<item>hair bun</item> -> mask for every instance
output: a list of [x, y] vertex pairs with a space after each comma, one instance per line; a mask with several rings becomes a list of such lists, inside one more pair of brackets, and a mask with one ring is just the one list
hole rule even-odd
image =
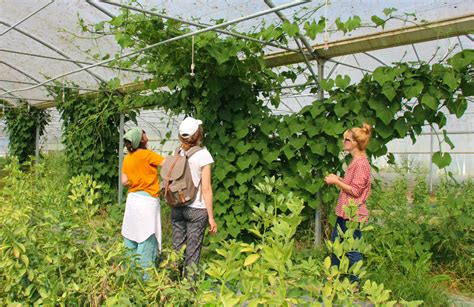
[[370, 136], [372, 131], [372, 126], [369, 124], [365, 123], [362, 125], [362, 129], [366, 132], [368, 136]]

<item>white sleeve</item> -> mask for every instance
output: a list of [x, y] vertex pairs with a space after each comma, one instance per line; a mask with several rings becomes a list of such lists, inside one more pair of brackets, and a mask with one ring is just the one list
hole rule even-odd
[[203, 149], [196, 153], [197, 156], [198, 154], [199, 167], [201, 168], [204, 166], [214, 163], [214, 161], [210, 153], [207, 149]]

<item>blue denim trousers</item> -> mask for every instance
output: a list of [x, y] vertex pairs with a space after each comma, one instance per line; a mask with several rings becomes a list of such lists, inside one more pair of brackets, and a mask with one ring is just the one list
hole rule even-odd
[[[338, 225], [344, 233], [347, 231], [347, 227], [346, 222], [349, 221], [341, 217], [337, 217], [336, 223], [332, 232], [331, 238], [331, 242], [334, 242], [339, 235], [338, 230]], [[359, 252], [353, 251], [346, 254], [349, 260], [349, 268], [357, 262], [363, 260], [363, 254]], [[331, 254], [331, 264], [339, 267], [340, 261], [336, 255]], [[360, 229], [356, 229], [353, 234], [354, 239], [360, 239], [362, 235]], [[349, 278], [352, 283], [359, 282], [359, 278], [355, 275], [350, 274]], [[342, 242], [342, 237], [341, 240]]]
[[[156, 238], [154, 234], [144, 241], [140, 243], [130, 240], [124, 237], [124, 244], [128, 251], [130, 256], [138, 255], [138, 262], [140, 266], [144, 269], [146, 269], [155, 265], [155, 263], [157, 252], [157, 247], [158, 247]], [[148, 280], [150, 278], [146, 272], [143, 277], [144, 280]]]

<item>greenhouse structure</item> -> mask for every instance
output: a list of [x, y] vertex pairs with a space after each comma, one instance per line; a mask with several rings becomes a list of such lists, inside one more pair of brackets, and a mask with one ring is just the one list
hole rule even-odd
[[[470, 201], [474, 195], [474, 2], [469, 0], [294, 0], [34, 0], [0, 0], [0, 167], [0, 304], [89, 305], [325, 306], [340, 305], [474, 306], [474, 207]], [[132, 195], [143, 193], [156, 202], [154, 214], [152, 261], [145, 265], [145, 241], [128, 239], [126, 220], [130, 213]], [[187, 151], [197, 132], [212, 162], [212, 168], [199, 164], [194, 174], [193, 156], [185, 159], [194, 187], [191, 201], [184, 204], [184, 185], [173, 191], [175, 148]], [[150, 163], [152, 184], [144, 189], [142, 178], [134, 179], [143, 166], [130, 170], [130, 161], [141, 150], [160, 160]], [[179, 243], [177, 212], [207, 212], [205, 226], [195, 240], [192, 217], [185, 221], [183, 242]], [[182, 133], [187, 116], [201, 120], [191, 136]], [[176, 193], [182, 206], [166, 205]], [[361, 160], [368, 161], [367, 171], [362, 172]], [[140, 134], [135, 147], [131, 132]], [[365, 146], [359, 133], [367, 133]], [[141, 222], [131, 228], [141, 231]]]

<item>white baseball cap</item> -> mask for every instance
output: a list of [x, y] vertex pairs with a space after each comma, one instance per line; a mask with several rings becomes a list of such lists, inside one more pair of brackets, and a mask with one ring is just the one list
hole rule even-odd
[[186, 117], [181, 123], [179, 127], [179, 133], [181, 137], [186, 138], [187, 138], [193, 135], [198, 129], [202, 122], [201, 120], [198, 120], [191, 117]]

